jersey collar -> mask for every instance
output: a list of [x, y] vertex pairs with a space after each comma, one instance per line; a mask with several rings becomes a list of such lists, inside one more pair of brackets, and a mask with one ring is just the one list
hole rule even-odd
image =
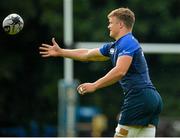
[[113, 43], [118, 43], [120, 40], [129, 35], [132, 35], [132, 33], [130, 32], [121, 37], [117, 40]]

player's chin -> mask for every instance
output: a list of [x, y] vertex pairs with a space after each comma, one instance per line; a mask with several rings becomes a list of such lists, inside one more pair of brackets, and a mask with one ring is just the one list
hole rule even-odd
[[109, 36], [112, 38], [114, 38], [113, 34], [110, 32]]
[[111, 36], [111, 34], [109, 33], [110, 38]]

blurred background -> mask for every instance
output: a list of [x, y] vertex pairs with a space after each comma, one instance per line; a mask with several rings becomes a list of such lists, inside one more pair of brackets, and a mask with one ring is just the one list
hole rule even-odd
[[[23, 29], [19, 34], [12, 36], [5, 34], [2, 27], [0, 30], [0, 136], [70, 136], [65, 132], [60, 133], [61, 130], [68, 131], [60, 125], [68, 125], [66, 121], [72, 118], [67, 118], [66, 109], [62, 110], [63, 106], [67, 106], [63, 100], [68, 96], [62, 97], [61, 96], [65, 89], [63, 84], [64, 72], [64, 59], [60, 58], [52, 58], [44, 59], [40, 57], [38, 47], [43, 43], [50, 43], [53, 36], [62, 48], [67, 48], [64, 39], [63, 23], [64, 21], [63, 0], [18, 0], [14, 1], [10, 0], [1, 0], [0, 9], [0, 22], [10, 13], [18, 13], [23, 18], [25, 23]], [[180, 44], [180, 0], [150, 0], [152, 1], [143, 0], [73, 0], [73, 44], [69, 47], [75, 48], [76, 42], [101, 42], [114, 41], [109, 37], [107, 27], [108, 25], [107, 14], [112, 10], [119, 7], [128, 7], [136, 14], [136, 21], [133, 33], [141, 43], [153, 43]], [[71, 122], [74, 126], [74, 132], [71, 136], [113, 136], [123, 98], [123, 94], [121, 89], [117, 83], [115, 85], [99, 90], [95, 93], [82, 96], [75, 94], [75, 101], [71, 104], [75, 110], [70, 115], [75, 117], [75, 125]], [[160, 122], [157, 132], [157, 136], [180, 136], [180, 65], [180, 53], [159, 54], [145, 54], [150, 70], [151, 80], [159, 91], [164, 101], [164, 109], [160, 117]], [[80, 83], [94, 81], [106, 74], [111, 69], [111, 62], [103, 62], [99, 63], [95, 62], [90, 63], [74, 61], [73, 77], [76, 81], [69, 87], [76, 93], [75, 87]]]

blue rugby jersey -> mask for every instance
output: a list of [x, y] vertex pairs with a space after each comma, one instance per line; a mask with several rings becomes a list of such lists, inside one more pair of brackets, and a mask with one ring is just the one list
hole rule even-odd
[[100, 48], [100, 51], [102, 55], [110, 57], [111, 60], [114, 67], [116, 65], [117, 59], [119, 56], [128, 55], [132, 57], [133, 57], [132, 63], [131, 64], [127, 73], [119, 82], [121, 85], [125, 94], [129, 91], [134, 89], [138, 90], [136, 89], [148, 88], [146, 87], [154, 88], [154, 87], [149, 77], [149, 73], [147, 64], [141, 47], [140, 46], [139, 42], [136, 39], [132, 34], [133, 33], [129, 33], [127, 34], [116, 41], [111, 43], [108, 43], [104, 45]]

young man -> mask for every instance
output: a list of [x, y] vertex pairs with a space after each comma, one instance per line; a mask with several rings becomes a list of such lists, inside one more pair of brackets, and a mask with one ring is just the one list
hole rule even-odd
[[112, 61], [113, 67], [106, 75], [96, 81], [92, 83], [84, 83], [78, 86], [77, 90], [81, 94], [90, 93], [94, 92], [98, 89], [111, 85], [119, 81], [119, 82], [123, 89], [124, 93], [124, 102], [121, 111], [121, 113], [114, 137], [135, 137], [139, 136], [144, 137], [155, 137], [155, 131], [158, 124], [158, 116], [162, 109], [162, 101], [160, 96], [153, 85], [150, 79], [147, 65], [142, 49], [139, 44], [135, 37], [132, 35], [132, 31], [135, 20], [134, 13], [130, 9], [126, 8], [120, 8], [112, 11], [108, 14], [109, 24], [108, 28], [110, 31], [110, 37], [114, 38], [117, 41], [110, 43], [108, 43], [99, 48], [93, 49], [76, 49], [72, 50], [68, 49], [63, 49], [59, 47], [54, 38], [52, 40], [52, 45], [44, 44], [40, 47], [40, 54], [44, 57], [63, 57], [70, 58], [75, 60], [84, 61], [105, 61], [110, 59]]

